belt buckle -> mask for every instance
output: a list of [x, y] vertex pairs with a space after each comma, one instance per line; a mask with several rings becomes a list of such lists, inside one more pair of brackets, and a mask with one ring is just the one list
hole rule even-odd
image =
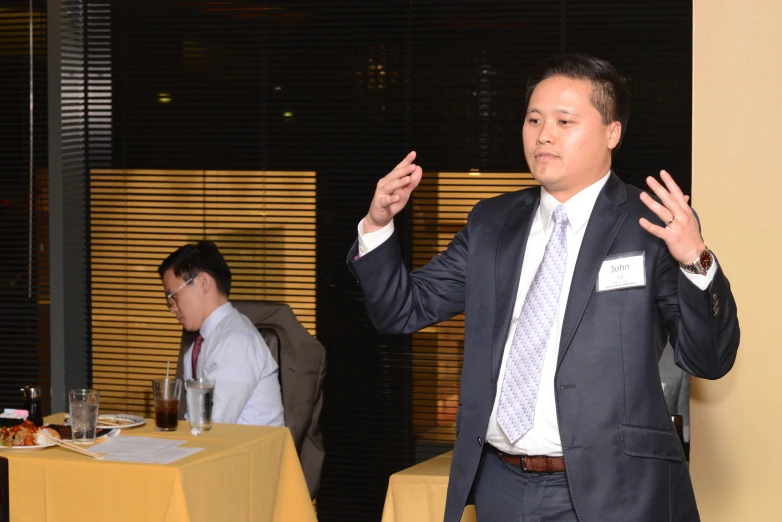
[[525, 455], [519, 455], [519, 457], [520, 467], [522, 471], [530, 471], [526, 468], [524, 460]]

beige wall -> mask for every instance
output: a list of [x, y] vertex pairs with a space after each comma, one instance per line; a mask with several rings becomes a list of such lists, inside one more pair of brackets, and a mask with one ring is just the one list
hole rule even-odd
[[782, 278], [779, 274], [779, 261], [782, 257], [782, 42], [782, 0], [695, 0], [693, 46], [693, 202], [702, 219], [705, 240], [718, 256], [730, 280], [738, 305], [742, 336], [737, 362], [729, 375], [717, 382], [698, 381], [693, 384], [691, 472], [703, 521], [759, 521], [782, 520], [782, 343], [779, 332], [782, 325]]

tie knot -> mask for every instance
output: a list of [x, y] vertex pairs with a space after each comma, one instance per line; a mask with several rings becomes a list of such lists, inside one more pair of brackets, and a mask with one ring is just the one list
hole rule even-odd
[[194, 342], [194, 345], [196, 348], [200, 348], [204, 340], [204, 338], [200, 335], [202, 334], [198, 334]]
[[567, 215], [563, 204], [558, 204], [553, 211], [553, 219], [557, 225], [567, 225], [568, 221]]

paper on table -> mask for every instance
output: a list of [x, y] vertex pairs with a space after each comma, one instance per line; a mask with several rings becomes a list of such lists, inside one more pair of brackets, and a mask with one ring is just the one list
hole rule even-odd
[[183, 440], [172, 440], [149, 437], [127, 436], [123, 437], [116, 437], [93, 448], [98, 452], [105, 453], [104, 461], [118, 461], [144, 463], [167, 464], [201, 451], [204, 448], [183, 448], [177, 447], [187, 441]]
[[148, 456], [156, 454], [178, 446], [186, 442], [185, 440], [177, 440], [163, 439], [151, 437], [126, 436], [115, 437], [93, 448], [94, 451], [102, 453], [120, 453], [130, 455]]
[[116, 461], [142, 463], [157, 464], [168, 464], [189, 456], [203, 450], [205, 448], [185, 448], [175, 447], [163, 451], [153, 455], [146, 455], [122, 453], [109, 453], [104, 457], [103, 461]]

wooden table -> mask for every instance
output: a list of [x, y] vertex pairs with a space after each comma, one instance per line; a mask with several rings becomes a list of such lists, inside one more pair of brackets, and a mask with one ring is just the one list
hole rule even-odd
[[[144, 426], [123, 430], [121, 436], [144, 436], [186, 440], [184, 447], [198, 447], [204, 450], [167, 465], [116, 462], [96, 460], [58, 447], [27, 451], [2, 451], [9, 461], [11, 522], [71, 522], [76, 521], [127, 522], [186, 522], [243, 521], [316, 522], [315, 515], [289, 429], [285, 428], [222, 424], [215, 424], [212, 430], [194, 438], [189, 432], [187, 422], [181, 420], [176, 432], [156, 432], [153, 420], [148, 420]], [[63, 423], [63, 413], [45, 418], [47, 422]], [[100, 453], [100, 442], [88, 448]]]

